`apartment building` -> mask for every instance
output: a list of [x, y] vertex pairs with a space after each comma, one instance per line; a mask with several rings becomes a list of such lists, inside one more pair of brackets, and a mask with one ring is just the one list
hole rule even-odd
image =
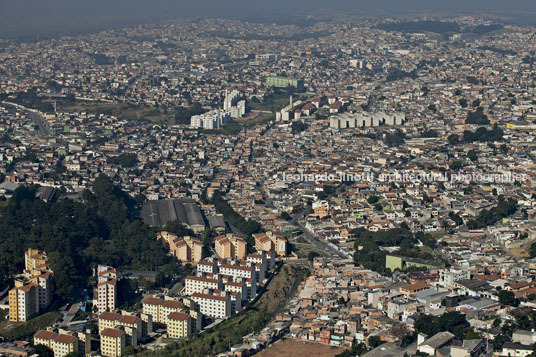
[[51, 281], [52, 273], [47, 271], [38, 275], [33, 276], [29, 278], [29, 281], [34, 284], [38, 285], [38, 301], [40, 309], [45, 309], [51, 302], [52, 289], [52, 285]]
[[231, 234], [222, 235], [215, 238], [215, 251], [218, 257], [224, 259], [226, 258], [243, 259], [246, 257], [247, 249], [247, 243], [242, 239]]
[[33, 283], [29, 283], [22, 286], [16, 287], [9, 291], [9, 320], [15, 322], [28, 320], [39, 313], [39, 297], [38, 290], [39, 286]]
[[263, 264], [264, 267], [265, 265], [265, 270], [271, 270], [275, 268], [275, 252], [270, 252], [262, 251], [262, 250], [255, 253], [248, 254], [247, 258], [247, 262], [258, 264], [259, 263]]
[[202, 261], [198, 262], [197, 267], [196, 265], [197, 272], [206, 273], [210, 273], [214, 274], [218, 272], [218, 266], [216, 260], [211, 260], [213, 261]]
[[210, 278], [203, 276], [187, 276], [185, 280], [185, 292], [187, 295], [191, 295], [196, 292], [201, 292], [206, 289], [213, 289], [211, 290], [220, 289], [220, 291], [223, 287], [222, 281], [217, 278]]
[[247, 279], [251, 278], [255, 278], [255, 269], [252, 263], [246, 266], [223, 263], [219, 265], [219, 273], [223, 275], [227, 275], [232, 276], [235, 278], [243, 278]]
[[168, 245], [170, 251], [179, 261], [184, 262], [197, 263], [203, 259], [203, 245], [202, 241], [194, 237], [187, 236], [181, 237], [169, 232], [164, 232], [157, 233], [157, 239], [165, 241]]
[[54, 353], [54, 357], [63, 357], [69, 354], [69, 353], [78, 352], [78, 344], [79, 346], [78, 338], [74, 336], [63, 334], [59, 334], [49, 331], [44, 330], [40, 330], [34, 334], [34, 345], [40, 344], [49, 347]]
[[244, 279], [237, 279], [237, 281], [230, 281], [224, 282], [224, 291], [226, 291], [230, 293], [238, 293], [243, 301], [248, 299], [247, 285]]
[[25, 268], [22, 275], [15, 279], [15, 287], [9, 291], [8, 297], [9, 305], [9, 321], [26, 321], [37, 314], [51, 303], [52, 288], [51, 279], [53, 274], [48, 265], [48, 259], [45, 252], [34, 249], [29, 249], [24, 253], [25, 259]]
[[312, 203], [312, 208], [314, 212], [314, 215], [320, 217], [318, 218], [323, 218], [330, 214], [329, 213], [330, 207], [328, 202], [326, 201], [317, 201]]
[[44, 271], [50, 271], [48, 264], [48, 258], [45, 252], [30, 248], [25, 253], [25, 272], [32, 276], [40, 273]]
[[274, 252], [278, 256], [286, 256], [287, 252], [287, 240], [281, 234], [275, 233], [269, 231], [265, 233], [259, 233], [254, 235], [255, 241], [255, 249], [259, 251]]
[[158, 298], [152, 297], [146, 297], [142, 302], [142, 308], [144, 314], [151, 315], [153, 322], [156, 322], [166, 324], [168, 323], [168, 317], [170, 313], [177, 312], [185, 312], [185, 306], [181, 302], [172, 300], [166, 300]]
[[204, 315], [214, 318], [225, 318], [231, 316], [231, 299], [228, 294], [218, 295], [213, 294], [209, 290], [209, 293], [196, 293], [192, 294], [191, 298], [199, 307], [199, 311]]
[[94, 290], [94, 304], [97, 308], [99, 313], [107, 311], [114, 311], [117, 307], [117, 274], [115, 268], [109, 266], [99, 265], [96, 270], [97, 280], [97, 285]]
[[125, 333], [125, 342], [127, 346], [136, 346], [143, 336], [143, 331], [142, 320], [135, 316], [127, 315], [123, 315], [115, 313], [109, 312], [104, 312], [99, 316], [98, 323], [99, 334], [106, 329], [111, 328], [115, 328], [120, 325]]
[[100, 334], [100, 338], [101, 342], [100, 344], [101, 354], [104, 357], [119, 357], [124, 354], [124, 350], [126, 346], [126, 336], [125, 332], [119, 329], [112, 328], [108, 328], [103, 330]]
[[117, 294], [116, 289], [117, 285], [116, 280], [112, 280], [100, 283], [99, 283], [94, 291], [95, 291], [94, 297], [96, 297], [96, 305], [98, 309], [98, 312], [111, 311], [115, 310], [116, 308]]
[[178, 312], [174, 312], [168, 315], [168, 323], [167, 327], [168, 337], [173, 338], [189, 338], [191, 335], [191, 318], [189, 314]]

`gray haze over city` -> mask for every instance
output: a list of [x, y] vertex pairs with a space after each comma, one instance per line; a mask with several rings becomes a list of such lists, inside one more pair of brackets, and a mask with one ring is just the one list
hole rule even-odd
[[140, 23], [148, 23], [182, 17], [226, 17], [256, 20], [260, 17], [270, 21], [271, 17], [288, 20], [295, 19], [310, 13], [319, 14], [330, 12], [342, 11], [365, 16], [380, 16], [409, 15], [417, 13], [454, 13], [458, 12], [496, 14], [526, 23], [532, 23], [532, 13], [536, 11], [536, 2], [529, 0], [502, 1], [498, 0], [464, 0], [442, 1], [410, 0], [406, 1], [394, 0], [335, 0], [329, 2], [314, 0], [284, 1], [280, 0], [264, 1], [228, 0], [224, 1], [214, 0], [187, 1], [161, 0], [152, 1], [136, 0], [98, 0], [90, 1], [68, 0], [51, 0], [47, 1], [33, 0], [24, 1], [16, 0], [1, 0], [0, 5], [0, 37], [39, 36], [58, 35], [99, 30], [111, 27], [118, 27]]

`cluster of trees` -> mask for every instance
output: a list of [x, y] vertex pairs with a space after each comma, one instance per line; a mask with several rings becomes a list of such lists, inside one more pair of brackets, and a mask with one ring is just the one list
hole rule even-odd
[[410, 72], [408, 72], [399, 68], [394, 67], [390, 67], [386, 79], [387, 83], [388, 82], [394, 81], [406, 78], [411, 78], [415, 79], [416, 77], [416, 71], [414, 70]]
[[37, 95], [36, 89], [32, 89], [25, 92], [19, 92], [14, 99], [9, 100], [13, 102], [26, 107], [31, 108], [38, 110], [42, 112], [53, 112], [54, 108], [52, 104], [44, 101], [39, 97]]
[[458, 24], [454, 22], [434, 21], [414, 21], [410, 22], [393, 22], [381, 24], [378, 27], [383, 30], [388, 31], [392, 31], [412, 33], [431, 32], [442, 34], [454, 32], [460, 32], [460, 28]]
[[490, 122], [487, 116], [483, 111], [483, 107], [479, 106], [473, 113], [473, 111], [469, 111], [466, 118], [465, 123], [468, 124], [488, 125], [491, 123]]
[[214, 193], [211, 202], [214, 204], [217, 211], [222, 214], [229, 224], [248, 236], [247, 241], [249, 245], [254, 245], [251, 235], [257, 233], [262, 232], [262, 225], [258, 222], [251, 219], [247, 220], [234, 210], [224, 198], [221, 192], [218, 191]]
[[448, 140], [450, 144], [454, 145], [462, 143], [471, 143], [476, 141], [481, 142], [489, 142], [502, 141], [504, 133], [502, 129], [495, 124], [491, 131], [484, 127], [480, 127], [474, 132], [467, 130], [465, 130], [463, 134], [463, 138], [456, 134], [452, 134], [448, 136]]
[[519, 302], [515, 295], [512, 291], [502, 290], [498, 293], [499, 298], [499, 302], [504, 305], [509, 306], [518, 306]]
[[[519, 309], [512, 310], [510, 314], [515, 318], [515, 321], [507, 320], [509, 321], [503, 321], [498, 317], [495, 318], [493, 322], [493, 326], [501, 329], [501, 333], [495, 337], [495, 339], [491, 342], [493, 346], [494, 350], [500, 350], [505, 342], [512, 342], [512, 334], [517, 329], [527, 330], [530, 331], [536, 328], [536, 312], [531, 308], [517, 308]], [[531, 355], [536, 355], [536, 353]]]
[[47, 312], [29, 320], [24, 324], [20, 324], [6, 328], [7, 327], [3, 327], [1, 331], [1, 336], [6, 339], [11, 341], [18, 340], [22, 340], [31, 339], [38, 330], [45, 329], [56, 321], [57, 321], [61, 314], [60, 312]]
[[208, 110], [206, 110], [202, 107], [200, 103], [194, 103], [193, 105], [188, 108], [189, 107], [177, 107], [175, 110], [175, 116], [174, 116], [176, 124], [184, 124], [186, 125], [190, 123], [190, 120], [192, 116], [202, 114], [206, 112]]
[[472, 330], [465, 316], [459, 312], [455, 311], [456, 312], [447, 312], [439, 316], [426, 315], [424, 314], [419, 316], [415, 321], [414, 326], [416, 333], [423, 333], [430, 337], [439, 332], [448, 331], [454, 334], [459, 339], [473, 339], [481, 337]]
[[448, 215], [450, 219], [452, 219], [455, 223], [458, 226], [463, 225], [464, 222], [462, 217], [455, 213], [451, 211]]
[[110, 163], [119, 165], [123, 167], [128, 168], [136, 166], [137, 162], [138, 162], [136, 153], [124, 153], [120, 155], [115, 157], [111, 157], [109, 160]]
[[476, 77], [472, 76], [467, 76], [466, 79], [469, 83], [474, 85], [478, 85], [480, 82]]
[[517, 55], [517, 52], [512, 50], [504, 49], [496, 47], [488, 46], [480, 46], [479, 49], [482, 50], [486, 50], [497, 53], [505, 55], [510, 55], [514, 56]]
[[415, 246], [419, 240], [428, 247], [432, 249], [436, 247], [436, 241], [430, 235], [426, 235], [421, 232], [414, 235], [406, 226], [385, 231], [372, 232], [362, 228], [355, 229], [350, 232], [355, 238], [354, 245], [355, 251], [354, 258], [354, 262], [372, 270], [382, 273], [388, 272], [385, 267], [386, 257], [386, 253], [379, 247], [400, 246], [398, 254], [402, 256], [431, 260], [436, 259], [432, 254], [427, 253]]
[[385, 136], [385, 143], [390, 146], [397, 146], [403, 144], [405, 141], [405, 135], [403, 131], [399, 129], [395, 129], [397, 130], [393, 133], [386, 133]]
[[503, 29], [504, 26], [499, 24], [494, 24], [484, 25], [482, 24], [469, 29], [468, 29], [470, 33], [479, 34], [479, 35]]
[[37, 248], [47, 252], [54, 275], [55, 292], [58, 298], [68, 299], [78, 294], [82, 288], [86, 288], [92, 267], [98, 264], [111, 265], [119, 269], [154, 270], [167, 266], [165, 270], [172, 272], [176, 266], [176, 262], [168, 256], [165, 247], [155, 239], [156, 231], [142, 222], [138, 217], [136, 203], [130, 196], [114, 185], [107, 176], [102, 175], [93, 183], [93, 192], [87, 190], [83, 192], [83, 202], [78, 202], [68, 199], [62, 199], [57, 202], [45, 202], [35, 197], [36, 187], [19, 187], [5, 206], [0, 208], [0, 281], [6, 282], [12, 274], [20, 273], [24, 266], [24, 251], [29, 248]]
[[532, 243], [529, 249], [529, 253], [531, 258], [536, 258], [536, 242], [535, 242], [533, 243]]
[[96, 65], [108, 65], [113, 64], [115, 63], [115, 59], [111, 57], [109, 57], [103, 54], [89, 54], [90, 56], [94, 61]]
[[292, 133], [295, 134], [302, 132], [306, 130], [308, 126], [304, 123], [300, 121], [294, 121], [291, 126]]
[[433, 129], [428, 129], [430, 130], [426, 130], [421, 133], [421, 137], [424, 138], [437, 138], [439, 135], [437, 131]]
[[505, 199], [501, 194], [498, 198], [497, 206], [490, 209], [481, 211], [475, 218], [468, 221], [466, 226], [470, 229], [480, 229], [491, 225], [504, 218], [509, 216], [514, 213], [515, 213], [518, 207], [518, 203], [514, 198]]
[[535, 63], [536, 61], [536, 59], [533, 57], [526, 55], [528, 56], [523, 57], [522, 62], [522, 63], [526, 64], [530, 64], [531, 65]]
[[501, 128], [500, 129], [496, 123], [493, 128], [489, 130], [484, 127], [477, 128], [475, 132], [468, 131], [468, 130], [464, 131], [463, 136], [463, 140], [467, 143], [471, 143], [476, 141], [483, 142], [487, 142], [502, 141], [504, 132]]

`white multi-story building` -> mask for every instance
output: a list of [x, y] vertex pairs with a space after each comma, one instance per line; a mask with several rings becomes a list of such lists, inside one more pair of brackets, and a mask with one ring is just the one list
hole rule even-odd
[[197, 115], [192, 116], [190, 122], [190, 128], [196, 128], [213, 129], [218, 128], [222, 126], [231, 120], [231, 114], [227, 111], [222, 111], [218, 109], [217, 110], [213, 110], [203, 114]]
[[227, 264], [221, 264], [219, 267], [219, 273], [223, 275], [229, 275], [235, 278], [255, 279], [256, 274], [253, 264], [249, 264], [248, 266], [237, 265]]
[[219, 295], [215, 295], [211, 293], [207, 294], [203, 293], [194, 293], [191, 298], [199, 307], [199, 311], [204, 315], [215, 318], [225, 318], [231, 316], [232, 310], [231, 299], [228, 293], [225, 293], [223, 296]]
[[191, 295], [197, 292], [202, 292], [206, 289], [216, 290], [217, 289], [221, 290], [223, 288], [221, 279], [215, 278], [211, 278], [200, 276], [187, 276], [185, 280], [185, 292], [187, 295]]
[[454, 283], [462, 280], [469, 279], [470, 275], [469, 271], [465, 270], [452, 269], [450, 270], [446, 269], [439, 271], [439, 278], [438, 285], [448, 288], [453, 287]]
[[116, 310], [117, 305], [117, 274], [115, 268], [107, 266], [99, 265], [96, 272], [98, 284], [94, 291], [94, 304], [97, 308], [99, 313]]
[[399, 125], [403, 125], [406, 119], [405, 115], [402, 113], [368, 113], [365, 112], [361, 113], [346, 113], [330, 117], [330, 128], [341, 129], [351, 128], [374, 127], [385, 125], [392, 126]]
[[230, 111], [232, 107], [236, 106], [241, 96], [240, 92], [236, 90], [233, 90], [229, 93], [226, 89], [225, 94], [225, 96], [223, 105], [223, 109], [226, 111]]
[[215, 274], [218, 270], [218, 268], [217, 264], [215, 260], [211, 261], [203, 260], [205, 261], [202, 261], [198, 262], [196, 267], [198, 272], [209, 273]]

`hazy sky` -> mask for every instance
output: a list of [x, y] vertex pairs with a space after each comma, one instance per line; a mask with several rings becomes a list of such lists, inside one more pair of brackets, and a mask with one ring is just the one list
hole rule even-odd
[[362, 0], [220, 0], [51, 0], [0, 0], [0, 36], [48, 34], [52, 31], [67, 32], [73, 30], [89, 30], [142, 22], [150, 22], [167, 17], [185, 16], [240, 17], [275, 14], [298, 15], [314, 10], [329, 8], [340, 10], [357, 10], [367, 12], [389, 11], [395, 14], [405, 11], [487, 11], [508, 10], [522, 13], [536, 11], [536, 0]]

